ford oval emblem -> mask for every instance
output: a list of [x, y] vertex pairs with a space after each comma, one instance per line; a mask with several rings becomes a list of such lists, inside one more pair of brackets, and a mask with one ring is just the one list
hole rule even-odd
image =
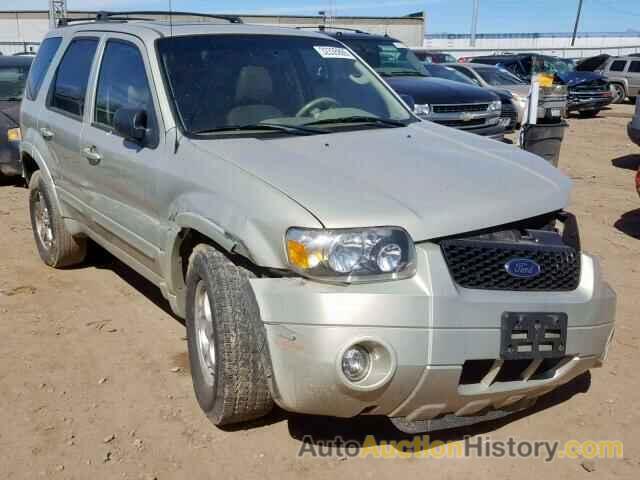
[[505, 269], [508, 274], [514, 277], [526, 279], [537, 277], [541, 272], [541, 266], [533, 260], [521, 258], [509, 260], [505, 265]]

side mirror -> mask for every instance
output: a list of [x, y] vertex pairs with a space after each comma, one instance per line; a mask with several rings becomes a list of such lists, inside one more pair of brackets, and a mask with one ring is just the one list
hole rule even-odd
[[137, 142], [143, 142], [148, 134], [148, 121], [146, 111], [137, 109], [127, 108], [121, 108], [115, 113], [114, 120], [114, 128], [116, 133], [124, 137], [125, 139]]
[[415, 101], [413, 97], [409, 95], [403, 94], [399, 94], [400, 98], [404, 101], [411, 110], [412, 111], [414, 111], [415, 105]]

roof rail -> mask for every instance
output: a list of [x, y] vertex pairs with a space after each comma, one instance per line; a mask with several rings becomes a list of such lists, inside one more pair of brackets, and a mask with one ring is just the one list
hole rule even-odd
[[316, 27], [312, 27], [300, 26], [295, 28], [302, 30], [303, 29], [312, 29], [322, 31], [328, 30], [345, 31], [361, 34], [369, 35], [371, 33], [364, 31], [360, 30], [351, 28], [340, 27], [336, 27], [323, 25], [319, 25]]
[[115, 12], [105, 11], [98, 11], [95, 17], [71, 18], [65, 18], [60, 22], [60, 26], [66, 26], [72, 23], [79, 22], [116, 22], [137, 21], [150, 21], [156, 19], [137, 17], [131, 15], [147, 15], [151, 16], [156, 15], [177, 16], [190, 16], [208, 18], [228, 21], [233, 24], [239, 24], [243, 23], [242, 19], [238, 16], [209, 14], [189, 12], [171, 11], [119, 11]]

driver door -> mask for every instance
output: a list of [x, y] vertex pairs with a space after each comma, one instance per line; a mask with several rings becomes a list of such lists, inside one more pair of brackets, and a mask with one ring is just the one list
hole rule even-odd
[[[83, 130], [80, 143], [80, 150], [84, 160], [84, 169], [94, 187], [90, 205], [93, 211], [94, 228], [97, 233], [154, 272], [158, 272], [157, 261], [161, 247], [161, 230], [153, 200], [156, 189], [156, 177], [153, 169], [164, 146], [157, 100], [150, 78], [145, 46], [134, 37], [125, 34], [108, 36], [103, 46], [99, 69], [95, 79], [91, 103], [90, 120]], [[146, 111], [148, 135], [143, 141], [135, 142], [122, 137], [114, 130], [114, 116], [121, 107]]]

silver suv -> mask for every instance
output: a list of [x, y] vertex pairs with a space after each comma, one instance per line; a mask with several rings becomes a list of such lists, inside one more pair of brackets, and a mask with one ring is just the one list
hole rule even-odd
[[331, 416], [386, 415], [404, 430], [435, 429], [491, 419], [532, 406], [537, 398], [603, 362], [614, 330], [615, 294], [601, 276], [597, 260], [581, 251], [576, 219], [564, 210], [569, 200], [570, 180], [544, 160], [510, 146], [418, 119], [370, 67], [340, 42], [318, 33], [240, 24], [234, 19], [171, 26], [161, 22], [125, 21], [117, 17], [57, 29], [47, 35], [32, 68], [22, 109], [22, 158], [30, 189], [30, 208], [35, 241], [42, 260], [53, 268], [82, 263], [90, 238], [158, 286], [177, 315], [185, 319], [193, 384], [199, 404], [216, 425], [242, 422], [268, 414], [274, 402], [288, 411]]
[[635, 103], [635, 97], [640, 96], [640, 58], [636, 57], [613, 57], [606, 62], [603, 68], [599, 72], [606, 76], [609, 80], [613, 93], [613, 103], [621, 103], [628, 97]]

